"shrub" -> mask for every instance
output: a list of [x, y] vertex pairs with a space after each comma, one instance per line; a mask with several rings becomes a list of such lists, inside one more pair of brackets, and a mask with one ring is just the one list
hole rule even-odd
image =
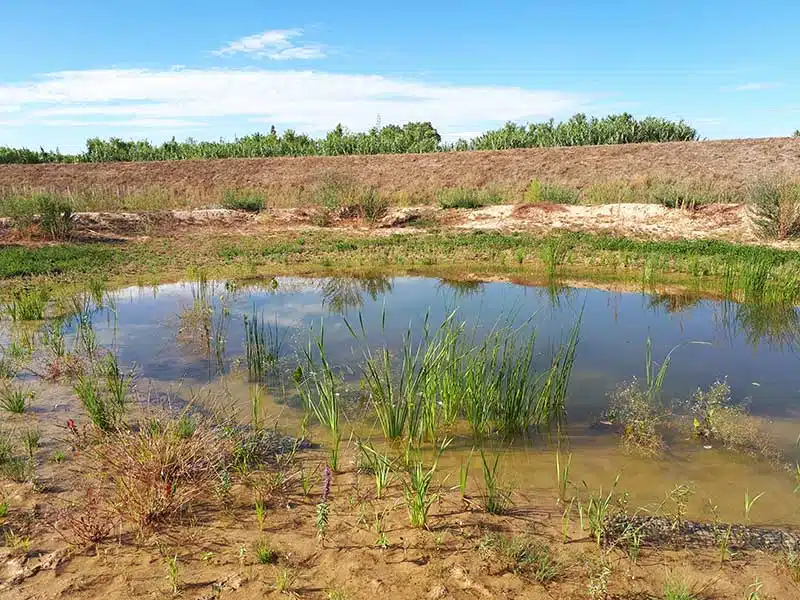
[[533, 180], [529, 185], [524, 194], [524, 198], [525, 202], [534, 203], [542, 203], [563, 204], [572, 205], [577, 204], [580, 196], [579, 190], [557, 184], [542, 182], [538, 180]]
[[793, 137], [800, 137], [800, 129], [794, 130]]
[[709, 202], [704, 193], [676, 183], [670, 182], [657, 182], [648, 189], [648, 201], [659, 204], [668, 208], [675, 208], [682, 209], [693, 210]]
[[117, 507], [121, 517], [137, 526], [143, 532], [153, 530], [181, 512], [199, 498], [211, 497], [221, 472], [230, 459], [230, 444], [220, 439], [210, 428], [198, 425], [191, 437], [180, 437], [178, 424], [173, 421], [156, 428], [148, 428], [137, 431], [120, 431], [105, 437], [87, 447], [87, 453], [96, 465], [95, 472], [112, 482], [110, 505]]
[[256, 192], [244, 190], [229, 189], [224, 192], [222, 204], [224, 208], [232, 210], [237, 210], [249, 212], [258, 212], [264, 209], [265, 205], [265, 200], [264, 196]]
[[748, 190], [748, 198], [752, 223], [757, 232], [761, 237], [768, 238], [786, 239], [800, 236], [800, 184], [786, 180], [778, 179], [756, 181]]
[[74, 221], [73, 205], [71, 201], [66, 199], [50, 195], [44, 194], [38, 196], [36, 200], [40, 218], [40, 228], [53, 239], [64, 239], [69, 238], [72, 232]]
[[503, 203], [503, 197], [497, 192], [490, 190], [484, 190], [465, 188], [448, 188], [439, 191], [437, 195], [440, 206], [445, 209], [452, 208], [471, 209], [480, 208], [488, 205], [499, 204]]
[[649, 455], [659, 454], [664, 449], [664, 443], [660, 431], [660, 427], [663, 417], [660, 407], [656, 402], [654, 396], [641, 386], [637, 379], [633, 377], [632, 381], [621, 384], [611, 395], [608, 417], [623, 427], [622, 438], [625, 447]]

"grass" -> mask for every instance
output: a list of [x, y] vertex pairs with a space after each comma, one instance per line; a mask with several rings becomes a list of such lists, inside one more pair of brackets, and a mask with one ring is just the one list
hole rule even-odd
[[258, 212], [264, 209], [265, 205], [265, 199], [263, 195], [257, 192], [247, 190], [229, 189], [224, 191], [222, 203], [223, 208], [248, 212]]
[[18, 290], [13, 293], [10, 301], [5, 304], [5, 311], [13, 321], [40, 321], [44, 319], [45, 312], [50, 296], [49, 289], [42, 287]]
[[533, 180], [528, 186], [524, 193], [523, 198], [526, 203], [540, 203], [563, 204], [571, 205], [578, 204], [581, 194], [580, 190], [553, 183], [550, 183], [537, 180]]
[[256, 559], [260, 565], [273, 564], [277, 561], [278, 556], [266, 540], [262, 540], [255, 546], [255, 553]]
[[33, 393], [22, 389], [10, 387], [0, 388], [0, 408], [8, 412], [16, 414], [21, 414], [25, 412], [26, 405], [33, 397]]
[[502, 204], [504, 199], [499, 193], [491, 190], [487, 190], [464, 188], [448, 188], [440, 191], [437, 195], [437, 202], [442, 208], [449, 209], [472, 209], [481, 208], [488, 205]]
[[[263, 252], [287, 241], [284, 234], [254, 238], [208, 236], [158, 239], [115, 247], [104, 244], [49, 246], [41, 248], [9, 248], [0, 253], [0, 278], [29, 277], [28, 286], [63, 284], [85, 287], [85, 275], [101, 269], [118, 285], [137, 278], [146, 281], [167, 277], [184, 277], [189, 267], [202, 267], [240, 276], [258, 273], [319, 273], [334, 268], [344, 271], [441, 271], [468, 267], [476, 276], [538, 274], [545, 272], [545, 264], [530, 257], [537, 257], [545, 246], [556, 244], [567, 250], [569, 260], [558, 266], [558, 275], [607, 281], [638, 281], [646, 261], [656, 261], [661, 283], [690, 283], [693, 288], [728, 294], [738, 299], [745, 294], [744, 265], [763, 264], [771, 278], [765, 283], [767, 296], [800, 298], [796, 283], [800, 261], [794, 252], [759, 246], [745, 246], [710, 240], [642, 241], [613, 236], [581, 233], [543, 235], [488, 232], [447, 232], [434, 235], [425, 233], [368, 238], [361, 236], [322, 231], [308, 233], [298, 251]], [[521, 249], [528, 258], [523, 269], [518, 266], [514, 257]], [[14, 290], [23, 287], [19, 281], [12, 282]]]
[[430, 508], [438, 499], [438, 494], [434, 494], [430, 491], [438, 464], [438, 459], [452, 440], [447, 438], [440, 445], [434, 461], [430, 468], [426, 469], [421, 461], [415, 461], [408, 470], [407, 478], [404, 482], [404, 496], [411, 526], [417, 528], [426, 528], [428, 524], [428, 519]]
[[782, 179], [760, 179], [752, 184], [748, 191], [748, 197], [752, 221], [756, 230], [764, 239], [786, 239], [800, 237], [800, 183]]
[[484, 484], [484, 491], [483, 508], [487, 513], [497, 515], [503, 514], [506, 510], [510, 502], [510, 491], [503, 483], [501, 479], [502, 475], [500, 468], [500, 454], [496, 455], [494, 461], [490, 462], [487, 458], [482, 448], [480, 452]]
[[88, 375], [83, 375], [78, 378], [73, 389], [87, 412], [93, 424], [102, 431], [109, 432], [113, 430], [120, 424], [120, 420], [123, 415], [124, 405], [117, 404], [117, 399], [105, 395], [94, 378]]
[[504, 569], [519, 574], [528, 575], [541, 584], [548, 584], [556, 580], [564, 574], [564, 568], [553, 555], [549, 547], [544, 542], [527, 535], [508, 537], [496, 534], [489, 534], [482, 538], [479, 544], [479, 548], [485, 551], [490, 551], [503, 563]]

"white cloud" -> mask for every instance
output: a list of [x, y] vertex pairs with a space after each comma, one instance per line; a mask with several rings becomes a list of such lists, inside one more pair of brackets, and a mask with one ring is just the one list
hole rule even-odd
[[175, 119], [140, 119], [134, 118], [126, 120], [95, 120], [61, 119], [43, 120], [39, 122], [42, 125], [52, 127], [132, 127], [155, 128], [190, 128], [205, 127], [207, 124], [203, 122]]
[[377, 117], [384, 123], [402, 123], [410, 121], [430, 121], [444, 133], [472, 131], [488, 123], [565, 116], [586, 108], [589, 98], [582, 95], [554, 90], [532, 90], [515, 87], [446, 85], [379, 76], [288, 70], [228, 69], [208, 70], [186, 69], [151, 70], [145, 69], [102, 69], [51, 73], [36, 80], [12, 85], [0, 85], [0, 107], [19, 106], [22, 110], [4, 115], [8, 119], [26, 124], [38, 124], [56, 119], [110, 119], [114, 122], [135, 120], [155, 126], [167, 124], [180, 127], [194, 119], [246, 119], [313, 132], [325, 131], [339, 122], [357, 131], [373, 126]]
[[723, 89], [725, 91], [735, 91], [739, 92], [744, 91], [758, 91], [775, 88], [780, 86], [780, 83], [774, 82], [750, 82]]
[[691, 124], [697, 126], [717, 126], [722, 124], [723, 120], [718, 117], [707, 117], [705, 118], [698, 118], [691, 120]]
[[258, 57], [264, 57], [274, 60], [298, 60], [319, 59], [325, 57], [324, 49], [321, 45], [313, 43], [297, 45], [292, 39], [303, 36], [303, 29], [288, 29], [286, 30], [269, 30], [259, 34], [251, 35], [229, 43], [211, 54], [218, 56], [227, 56], [240, 53], [248, 54]]

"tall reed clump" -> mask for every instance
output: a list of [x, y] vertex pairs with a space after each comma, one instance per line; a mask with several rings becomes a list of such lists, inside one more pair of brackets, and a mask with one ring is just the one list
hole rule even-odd
[[[120, 367], [117, 356], [109, 353], [98, 366], [98, 378], [85, 374], [78, 377], [73, 389], [87, 412], [93, 424], [104, 432], [110, 432], [120, 427], [126, 411], [128, 399], [133, 387], [134, 372], [124, 373]], [[105, 390], [100, 384], [105, 382]]]
[[277, 321], [277, 315], [273, 326], [265, 323], [255, 312], [252, 316], [244, 316], [245, 337], [244, 341], [246, 361], [248, 369], [248, 377], [251, 382], [262, 382], [267, 374], [275, 369], [279, 361], [286, 332], [281, 334]]
[[784, 179], [761, 179], [753, 184], [748, 191], [748, 197], [751, 219], [756, 232], [763, 237], [769, 239], [788, 239], [800, 236], [800, 183]]
[[329, 460], [330, 468], [336, 471], [339, 465], [339, 452], [342, 435], [340, 422], [341, 416], [339, 385], [339, 378], [333, 371], [327, 359], [324, 342], [324, 326], [320, 326], [320, 334], [309, 341], [308, 346], [304, 351], [306, 368], [298, 367], [293, 375], [305, 408], [312, 411], [322, 426], [329, 430], [331, 441], [331, 446]]
[[573, 329], [567, 342], [555, 350], [548, 369], [538, 370], [534, 365], [535, 330], [527, 328], [498, 327], [485, 336], [482, 342], [476, 342], [474, 333], [467, 334], [463, 323], [456, 323], [452, 314], [437, 328], [430, 332], [426, 317], [420, 337], [416, 340], [410, 327], [404, 335], [399, 363], [386, 346], [377, 355], [370, 349], [366, 350], [362, 369], [365, 389], [385, 437], [393, 441], [406, 437], [417, 442], [436, 439], [439, 426], [452, 426], [459, 418], [466, 418], [478, 438], [493, 429], [505, 435], [525, 434], [531, 427], [550, 426], [564, 415], [567, 389], [577, 346], [580, 318]]
[[5, 304], [5, 311], [13, 321], [39, 321], [44, 319], [45, 311], [50, 297], [50, 293], [47, 289], [40, 287], [35, 288], [17, 290], [12, 295], [10, 301]]
[[407, 479], [404, 483], [404, 493], [411, 526], [421, 528], [427, 527], [429, 511], [431, 507], [438, 499], [438, 495], [430, 492], [440, 456], [449, 445], [453, 439], [445, 439], [439, 447], [432, 466], [426, 469], [421, 461], [416, 461], [409, 467]]

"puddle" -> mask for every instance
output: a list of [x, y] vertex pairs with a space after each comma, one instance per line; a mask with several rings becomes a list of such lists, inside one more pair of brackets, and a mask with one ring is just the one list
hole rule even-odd
[[[794, 307], [758, 308], [691, 297], [612, 292], [590, 289], [554, 289], [503, 283], [463, 283], [428, 278], [312, 279], [287, 277], [255, 282], [190, 282], [146, 288], [128, 288], [109, 293], [102, 309], [90, 313], [97, 344], [116, 350], [123, 365], [135, 364], [138, 377], [165, 387], [195, 388], [206, 385], [225, 394], [246, 419], [250, 409], [246, 369], [242, 372], [245, 316], [260, 315], [271, 334], [281, 341], [280, 384], [274, 382], [264, 408], [271, 421], [296, 432], [303, 414], [297, 407], [291, 375], [312, 329], [318, 332], [323, 322], [327, 356], [353, 388], [358, 388], [362, 342], [356, 342], [350, 329], [365, 329], [367, 346], [387, 345], [397, 354], [408, 327], [420, 333], [426, 320], [435, 327], [455, 311], [453, 319], [465, 322], [478, 338], [500, 324], [537, 329], [535, 365], [547, 365], [550, 350], [565, 340], [580, 317], [580, 337], [568, 392], [564, 447], [573, 454], [570, 480], [578, 487], [608, 488], [620, 474], [618, 490], [630, 492], [630, 505], [667, 510], [671, 505], [664, 495], [680, 483], [691, 487], [688, 515], [710, 520], [710, 507], [716, 505], [720, 518], [741, 521], [745, 494], [765, 493], [752, 510], [751, 522], [774, 524], [800, 524], [800, 497], [794, 494], [791, 474], [762, 462], [717, 448], [706, 449], [694, 439], [676, 439], [662, 457], [653, 460], [624, 453], [617, 436], [595, 425], [608, 407], [608, 394], [631, 376], [644, 377], [646, 339], [652, 339], [652, 357], [657, 363], [673, 351], [663, 390], [664, 398], [684, 398], [718, 380], [728, 380], [734, 402], [746, 404], [751, 414], [760, 416], [791, 460], [800, 425], [800, 380], [797, 375], [799, 365], [800, 315]], [[555, 494], [554, 439], [538, 435], [530, 440], [493, 441], [493, 450], [504, 451], [503, 470], [520, 498]], [[458, 468], [472, 448], [472, 437], [457, 427], [453, 446], [442, 456], [442, 472], [450, 473], [447, 485], [458, 486]], [[348, 423], [347, 429], [382, 437], [374, 421]], [[479, 484], [480, 458], [472, 456], [472, 481]], [[67, 347], [74, 345], [77, 328], [73, 322], [67, 329]], [[8, 322], [0, 340], [4, 345], [15, 333]]]

